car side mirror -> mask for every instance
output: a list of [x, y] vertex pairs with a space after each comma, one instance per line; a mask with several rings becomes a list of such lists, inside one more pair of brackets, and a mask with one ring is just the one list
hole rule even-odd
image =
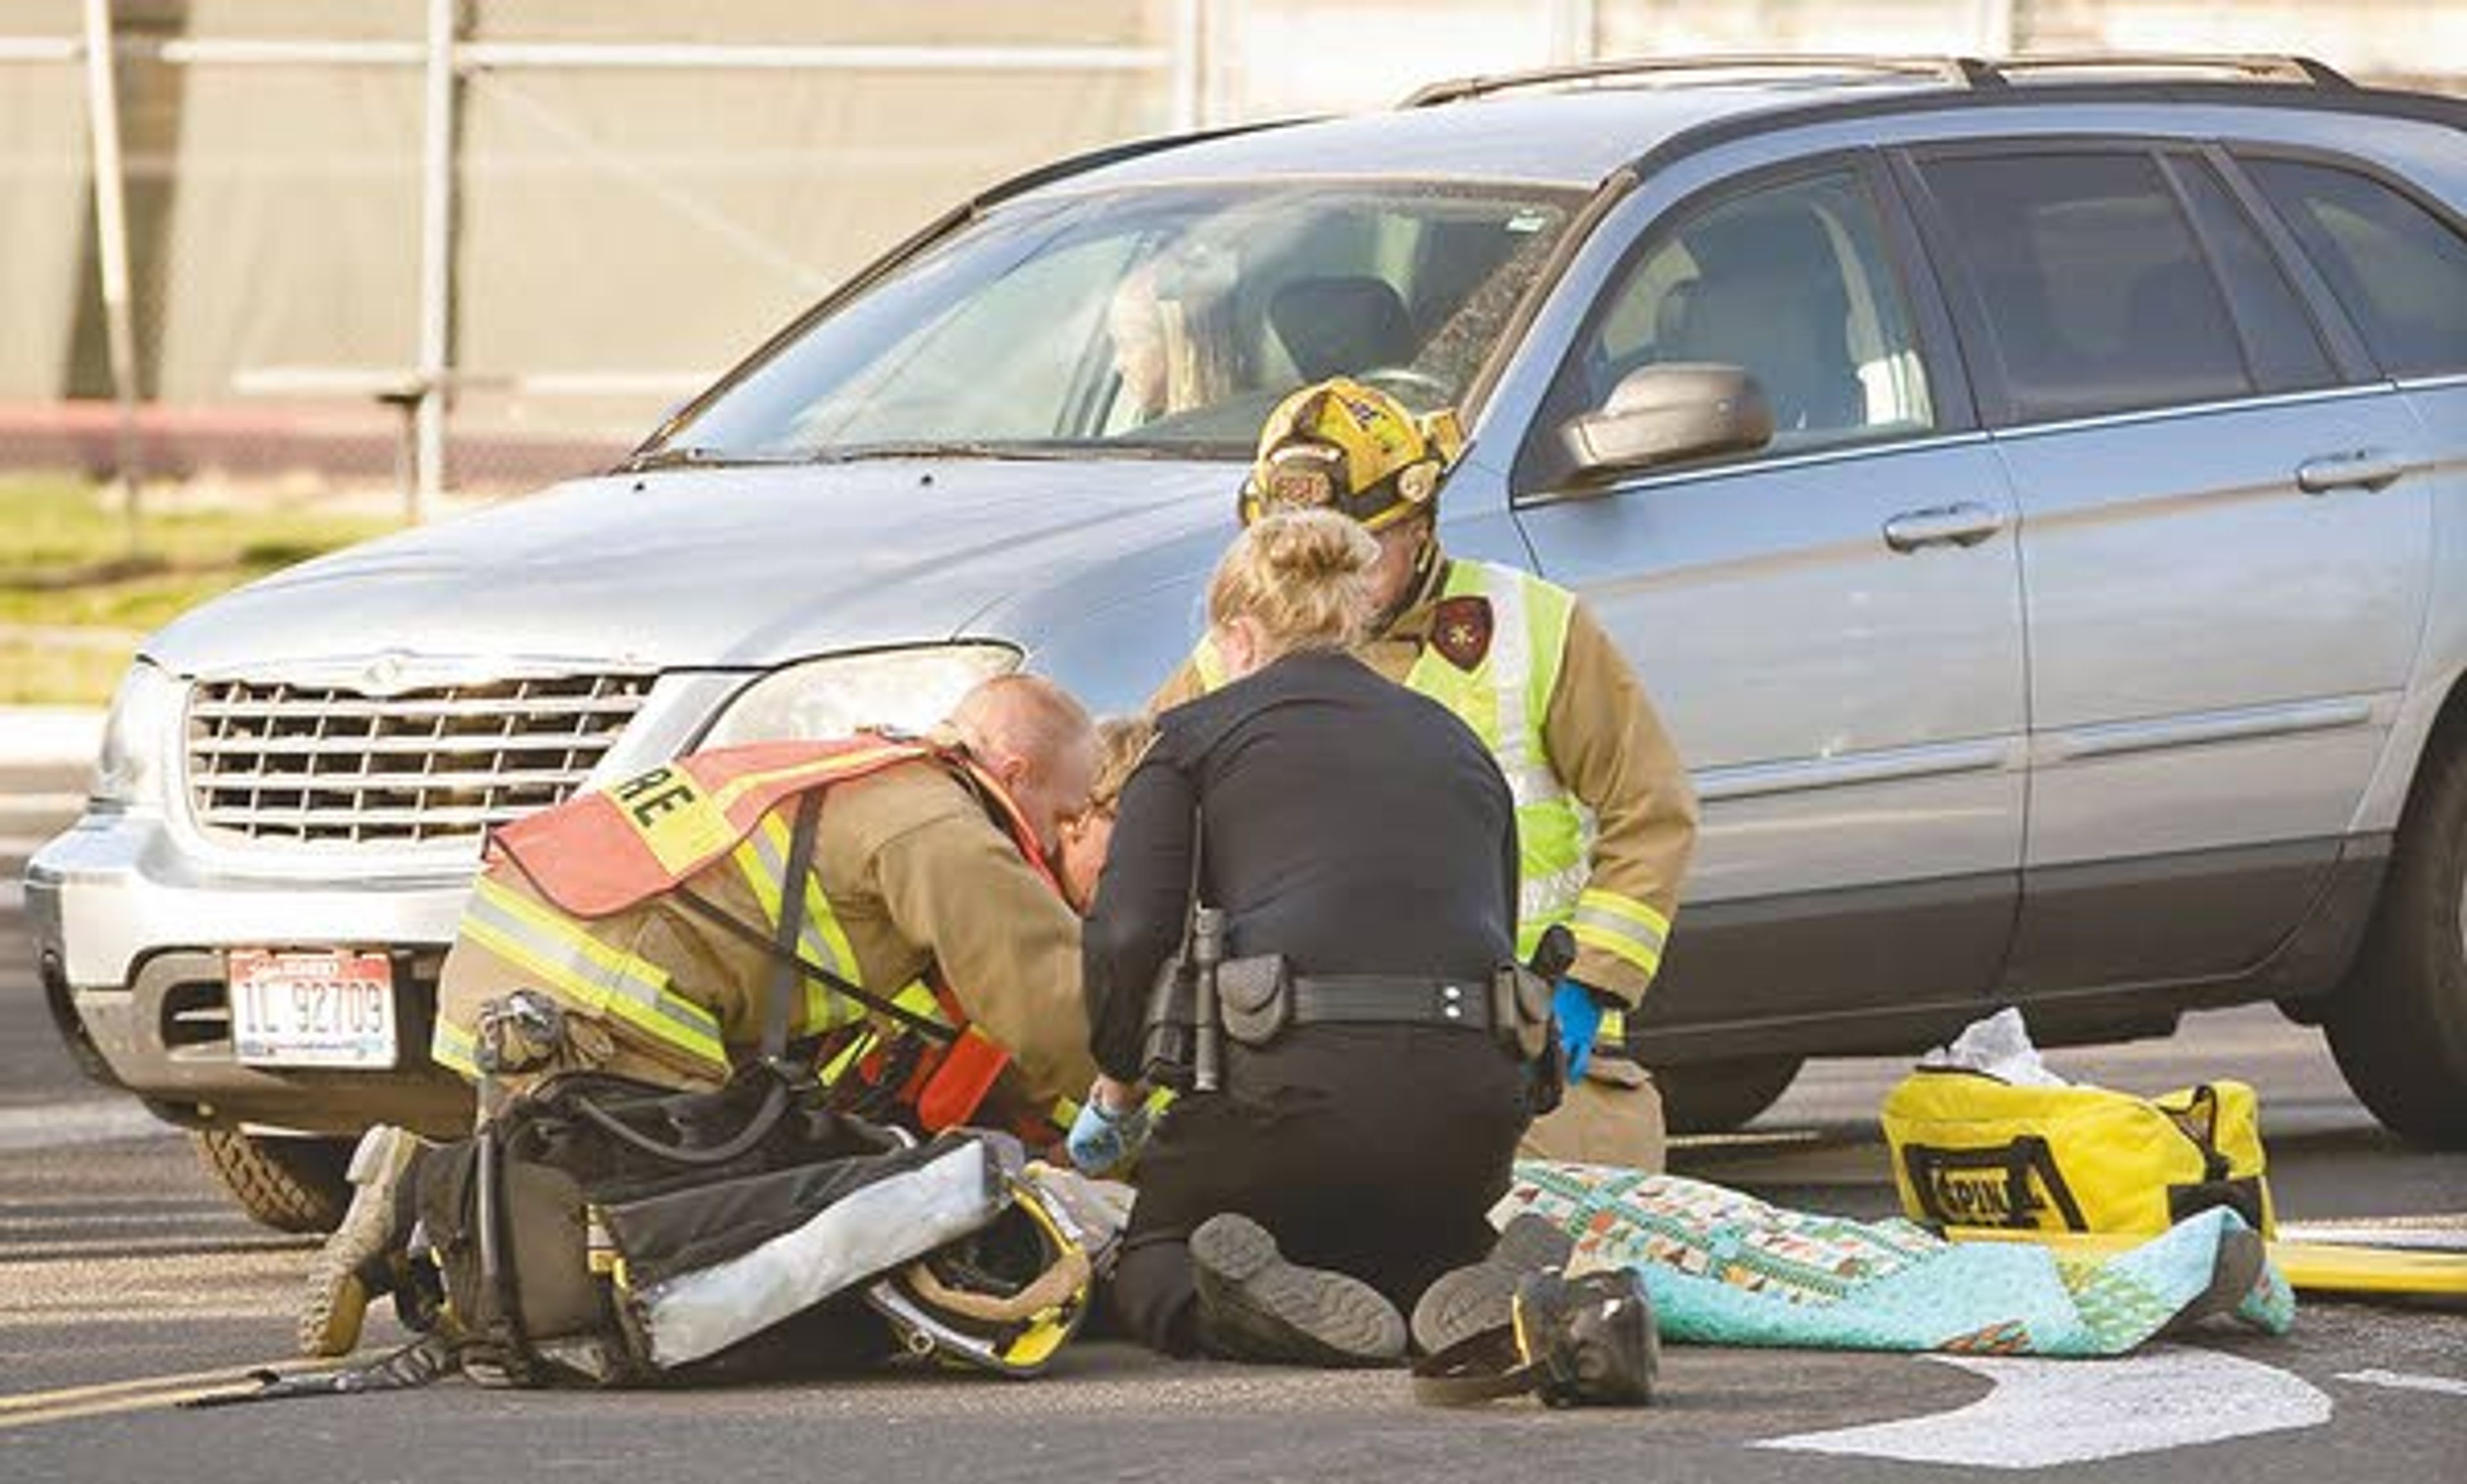
[[1715, 363], [1667, 363], [1645, 366], [1621, 377], [1600, 410], [1573, 416], [1561, 426], [1559, 436], [1571, 480], [1578, 483], [1710, 456], [1754, 451], [1769, 443], [1775, 428], [1770, 402], [1754, 376], [1738, 366]]

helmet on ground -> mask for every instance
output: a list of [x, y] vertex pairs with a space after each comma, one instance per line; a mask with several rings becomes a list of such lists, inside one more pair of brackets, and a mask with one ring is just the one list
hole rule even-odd
[[1373, 532], [1435, 506], [1439, 484], [1462, 450], [1463, 437], [1452, 409], [1418, 416], [1386, 393], [1341, 375], [1302, 389], [1279, 403], [1264, 423], [1253, 466], [1241, 488], [1238, 513], [1245, 528], [1276, 510], [1328, 507], [1352, 518]]
[[1008, 1204], [983, 1227], [873, 1281], [864, 1292], [864, 1300], [886, 1318], [895, 1338], [912, 1355], [1021, 1378], [1039, 1374], [1081, 1324], [1090, 1304], [1094, 1280], [1093, 1263], [1073, 1223], [1033, 1183], [1014, 1179]]

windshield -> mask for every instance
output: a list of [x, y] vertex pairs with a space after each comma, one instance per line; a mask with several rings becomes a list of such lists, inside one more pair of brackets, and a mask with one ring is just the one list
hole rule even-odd
[[930, 248], [841, 309], [786, 341], [645, 454], [708, 461], [821, 459], [955, 448], [1022, 457], [1098, 454], [1205, 457], [1246, 456], [1269, 409], [1294, 388], [1340, 372], [1369, 381], [1420, 412], [1457, 404], [1580, 201], [1567, 191], [1383, 181], [1375, 184], [1244, 184], [1132, 191], [1015, 202]]

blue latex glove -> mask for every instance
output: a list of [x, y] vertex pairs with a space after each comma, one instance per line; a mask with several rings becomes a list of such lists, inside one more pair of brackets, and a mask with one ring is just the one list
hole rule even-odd
[[1573, 1083], [1581, 1077], [1591, 1058], [1603, 1011], [1592, 988], [1573, 978], [1561, 978], [1554, 993], [1553, 1009], [1567, 1059], [1569, 1082]]
[[1092, 1090], [1066, 1136], [1066, 1151], [1074, 1165], [1089, 1176], [1101, 1176], [1127, 1163], [1143, 1145], [1151, 1130], [1151, 1117], [1144, 1099], [1120, 1112], [1109, 1111]]

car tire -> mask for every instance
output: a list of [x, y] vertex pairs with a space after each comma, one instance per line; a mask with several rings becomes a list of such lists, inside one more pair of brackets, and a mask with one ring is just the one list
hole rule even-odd
[[192, 1130], [191, 1137], [202, 1162], [253, 1220], [275, 1230], [293, 1233], [327, 1233], [340, 1224], [352, 1193], [346, 1175], [354, 1142], [349, 1139], [260, 1136], [228, 1129]]
[[1802, 1066], [1801, 1057], [1771, 1056], [1689, 1064], [1655, 1068], [1654, 1076], [1663, 1097], [1665, 1125], [1673, 1135], [1715, 1134], [1737, 1129], [1767, 1110], [1784, 1094]]
[[2449, 1150], [2467, 1149], [2467, 746], [2451, 745], [2429, 759], [2404, 821], [2364, 949], [2345, 984], [2331, 998], [2323, 1023], [2332, 1052], [2351, 1091], [2386, 1127], [2411, 1141]]

